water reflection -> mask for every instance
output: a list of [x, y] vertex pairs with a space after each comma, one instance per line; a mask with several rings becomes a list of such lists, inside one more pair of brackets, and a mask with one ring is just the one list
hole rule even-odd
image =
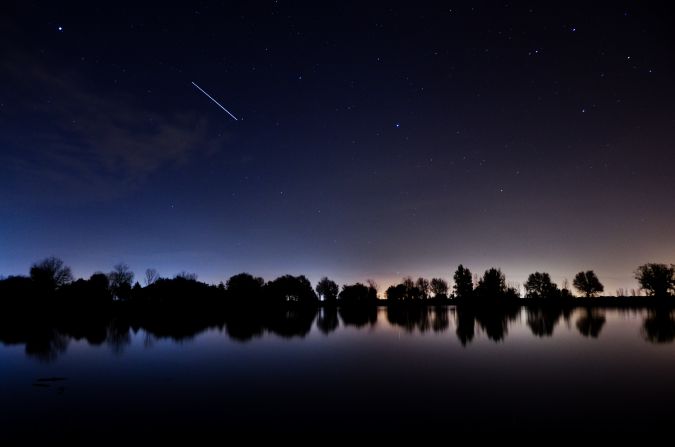
[[[378, 321], [378, 306], [327, 306], [318, 308], [298, 307], [264, 312], [243, 310], [204, 315], [173, 313], [152, 313], [130, 316], [120, 315], [91, 314], [84, 318], [76, 318], [71, 315], [55, 315], [39, 318], [17, 318], [6, 315], [0, 316], [0, 343], [7, 345], [23, 345], [26, 355], [44, 362], [53, 361], [66, 351], [71, 341], [85, 341], [92, 346], [106, 345], [114, 354], [123, 354], [132, 340], [132, 334], [142, 330], [146, 336], [145, 345], [152, 346], [153, 340], [167, 338], [179, 342], [191, 339], [209, 329], [216, 329], [235, 342], [245, 342], [271, 334], [284, 338], [304, 338], [311, 332], [314, 324], [321, 333], [329, 335], [343, 327], [361, 328], [375, 326]], [[434, 332], [440, 334], [453, 330], [461, 346], [469, 346], [480, 333], [491, 341], [500, 342], [508, 336], [510, 326], [525, 324], [534, 337], [552, 337], [563, 319], [574, 326], [583, 337], [598, 338], [606, 323], [605, 308], [585, 307], [575, 310], [571, 307], [547, 305], [525, 307], [513, 306], [492, 307], [468, 306], [418, 306], [398, 305], [382, 309], [380, 315], [389, 325], [401, 328], [409, 334]], [[656, 309], [644, 311], [632, 311], [644, 316], [640, 332], [643, 339], [651, 343], [672, 343], [675, 339], [675, 316], [672, 309]]]
[[657, 309], [653, 310], [650, 310], [642, 325], [641, 332], [644, 338], [651, 343], [671, 343], [675, 338], [675, 320], [673, 317], [673, 311], [669, 309]]
[[553, 335], [556, 326], [563, 315], [563, 309], [558, 306], [544, 306], [540, 307], [532, 307], [527, 309], [527, 324], [533, 335], [540, 337], [549, 337]]
[[342, 321], [345, 326], [353, 326], [358, 328], [370, 325], [374, 325], [377, 321], [377, 307], [368, 305], [363, 306], [359, 305], [352, 305], [350, 306], [343, 306], [339, 307], [338, 312]]
[[326, 335], [336, 330], [339, 326], [339, 321], [338, 314], [336, 306], [331, 305], [323, 307], [318, 310], [317, 320], [317, 328]]
[[582, 311], [582, 315], [577, 319], [576, 326], [580, 334], [586, 337], [597, 338], [606, 322], [606, 319], [604, 314], [604, 310], [595, 308], [584, 308]]

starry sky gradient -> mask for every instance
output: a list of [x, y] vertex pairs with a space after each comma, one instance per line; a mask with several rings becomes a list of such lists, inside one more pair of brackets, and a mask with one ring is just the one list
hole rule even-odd
[[[313, 281], [326, 274], [341, 283], [374, 278], [383, 287], [405, 275], [449, 278], [459, 262], [479, 273], [492, 265], [502, 267], [509, 281], [522, 283], [531, 271], [548, 271], [558, 283], [583, 269], [595, 269], [608, 291], [636, 287], [632, 272], [641, 262], [675, 262], [675, 64], [675, 17], [672, 7], [651, 2], [411, 2], [400, 6], [391, 3], [266, 1], [262, 2], [186, 2], [183, 6], [36, 2], [3, 2], [0, 23], [0, 274], [26, 274], [31, 261], [57, 254], [82, 277], [124, 260], [139, 275], [149, 266], [167, 277], [185, 269], [214, 284], [242, 270], [272, 278], [283, 273], [306, 274]], [[235, 121], [191, 85], [194, 81], [241, 119]]]

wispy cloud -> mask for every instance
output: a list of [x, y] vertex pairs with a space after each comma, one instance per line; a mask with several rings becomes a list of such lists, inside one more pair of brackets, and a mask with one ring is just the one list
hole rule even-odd
[[102, 91], [77, 74], [70, 72], [55, 72], [26, 57], [15, 56], [5, 59], [0, 65], [24, 98], [16, 115], [24, 122], [14, 120], [22, 129], [5, 129], [16, 134], [13, 139], [14, 150], [10, 152], [9, 165], [21, 178], [39, 183], [45, 187], [70, 190], [85, 188], [103, 193], [126, 192], [140, 185], [154, 172], [163, 167], [182, 163], [194, 156], [210, 156], [223, 144], [223, 137], [216, 138], [207, 121], [193, 112], [158, 112], [142, 105], [139, 100], [128, 94], [111, 94], [109, 90]]

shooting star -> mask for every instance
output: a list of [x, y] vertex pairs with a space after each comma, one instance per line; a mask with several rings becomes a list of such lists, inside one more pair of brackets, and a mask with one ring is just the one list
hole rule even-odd
[[238, 121], [238, 118], [237, 118], [229, 111], [211, 96], [194, 82], [191, 82], [196, 88], [210, 99], [229, 115], [236, 121]]

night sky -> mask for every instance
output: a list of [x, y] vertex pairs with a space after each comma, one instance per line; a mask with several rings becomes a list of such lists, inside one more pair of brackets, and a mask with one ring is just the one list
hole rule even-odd
[[[169, 277], [183, 270], [197, 272], [201, 280], [215, 283], [244, 270], [269, 278], [285, 273], [306, 274], [313, 282], [325, 274], [341, 283], [373, 278], [383, 287], [405, 275], [450, 278], [459, 262], [479, 273], [493, 265], [502, 268], [509, 281], [522, 283], [529, 272], [547, 270], [558, 283], [583, 269], [594, 269], [611, 295], [619, 287], [638, 288], [632, 272], [641, 262], [675, 262], [675, 13], [657, 2], [452, 2], [386, 2], [365, 6], [360, 2], [184, 2], [183, 6], [82, 2], [2, 2], [0, 16], [0, 274], [26, 274], [32, 261], [57, 254], [81, 277], [125, 261], [139, 275], [149, 266]], [[192, 85], [194, 81], [240, 120], [236, 121]]]

